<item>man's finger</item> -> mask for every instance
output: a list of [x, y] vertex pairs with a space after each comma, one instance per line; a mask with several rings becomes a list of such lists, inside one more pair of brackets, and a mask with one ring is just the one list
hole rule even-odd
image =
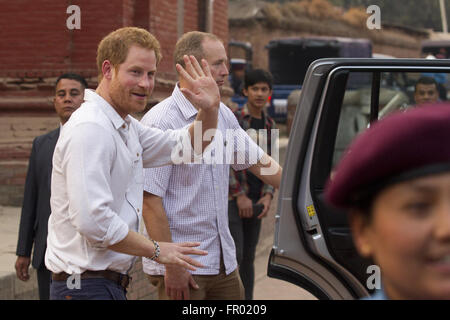
[[186, 241], [188, 242], [184, 242], [178, 243], [179, 246], [186, 247], [196, 247], [200, 246], [201, 243], [199, 242], [192, 242]]
[[212, 77], [211, 70], [210, 71], [209, 63], [204, 59], [201, 60], [203, 70], [206, 76], [208, 77]]
[[[189, 56], [185, 55], [183, 58], [185, 63], [185, 69], [194, 80], [199, 78], [200, 75], [198, 73], [195, 67], [194, 67], [192, 58]], [[195, 58], [194, 59], [195, 61]]]
[[193, 266], [201, 268], [202, 268], [206, 267], [201, 263], [194, 259], [186, 255], [183, 255], [181, 259], [187, 263]]
[[267, 210], [263, 210], [262, 213], [256, 218], [260, 219], [264, 218], [267, 214]]
[[180, 76], [181, 77], [190, 83], [194, 81], [193, 79], [183, 66], [179, 65], [181, 64], [176, 64], [176, 69]]
[[204, 250], [192, 248], [183, 248], [181, 251], [181, 253], [185, 255], [189, 254], [202, 255], [207, 255], [208, 253], [209, 252]]
[[189, 282], [192, 288], [195, 288], [193, 289], [198, 290], [199, 288], [198, 284], [196, 282], [192, 276], [192, 274], [189, 281]]
[[199, 77], [204, 76], [205, 76], [205, 74], [196, 58], [195, 57], [191, 55], [190, 58], [191, 65], [192, 65]]
[[177, 258], [177, 262], [176, 262], [178, 265], [183, 267], [187, 269], [192, 271], [196, 271], [196, 268], [194, 266], [179, 258]]

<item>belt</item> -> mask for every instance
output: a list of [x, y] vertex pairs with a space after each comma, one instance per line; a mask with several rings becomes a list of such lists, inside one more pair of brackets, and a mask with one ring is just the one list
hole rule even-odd
[[[127, 289], [128, 286], [131, 281], [131, 277], [127, 275], [119, 273], [114, 271], [108, 270], [92, 271], [88, 270], [80, 274], [80, 279], [84, 279], [103, 278], [112, 281], [117, 284], [123, 287], [123, 289]], [[59, 273], [52, 273], [52, 280], [57, 281], [66, 281], [71, 275], [64, 272]]]

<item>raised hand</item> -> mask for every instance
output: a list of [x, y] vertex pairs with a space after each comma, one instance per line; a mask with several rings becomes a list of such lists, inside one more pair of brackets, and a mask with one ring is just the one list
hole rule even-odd
[[193, 55], [189, 56], [185, 55], [183, 58], [185, 63], [185, 68], [179, 64], [175, 65], [180, 76], [188, 86], [181, 88], [182, 92], [191, 103], [196, 107], [205, 111], [217, 111], [220, 103], [220, 94], [219, 89], [214, 79], [211, 74], [209, 66], [204, 58], [201, 62], [202, 66], [201, 67], [197, 60]]

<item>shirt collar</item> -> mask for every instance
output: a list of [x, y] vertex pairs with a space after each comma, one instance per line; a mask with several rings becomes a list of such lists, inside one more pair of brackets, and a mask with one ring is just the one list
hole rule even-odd
[[93, 90], [91, 89], [85, 89], [85, 93], [84, 98], [85, 101], [90, 101], [95, 102], [110, 120], [116, 130], [121, 129], [124, 125], [128, 126], [131, 122], [129, 114], [123, 119], [111, 105], [102, 97]]
[[177, 83], [173, 91], [172, 96], [175, 100], [176, 104], [178, 107], [180, 111], [185, 118], [185, 120], [188, 120], [197, 115], [198, 111], [185, 96], [184, 96], [179, 87], [179, 83]]

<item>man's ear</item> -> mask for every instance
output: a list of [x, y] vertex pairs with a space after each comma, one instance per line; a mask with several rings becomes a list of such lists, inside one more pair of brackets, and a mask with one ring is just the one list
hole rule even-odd
[[351, 229], [354, 243], [357, 250], [361, 256], [368, 258], [372, 256], [373, 252], [370, 236], [371, 228], [371, 224], [366, 214], [360, 211], [356, 210], [351, 210], [349, 214], [349, 222]]
[[109, 60], [104, 60], [102, 64], [102, 70], [103, 78], [105, 78], [109, 80], [111, 80], [114, 72], [114, 67]]
[[244, 96], [248, 97], [248, 91], [245, 87], [244, 89], [243, 87], [242, 92], [244, 95]]

